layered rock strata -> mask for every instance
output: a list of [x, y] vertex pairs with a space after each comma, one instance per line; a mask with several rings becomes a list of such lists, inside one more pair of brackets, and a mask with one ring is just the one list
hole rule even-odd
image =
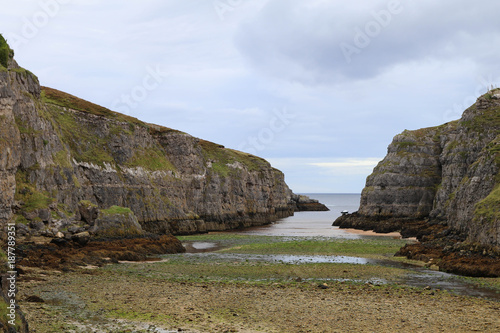
[[184, 234], [231, 229], [265, 224], [293, 214], [292, 194], [285, 182], [283, 174], [261, 158], [194, 137], [180, 131], [142, 122], [134, 118], [114, 112], [57, 90], [41, 87], [35, 75], [21, 68], [9, 57], [7, 67], [0, 66], [0, 224], [16, 221], [21, 232], [34, 228], [49, 236], [75, 225], [89, 226], [79, 209], [82, 201], [88, 201], [99, 209], [106, 209], [114, 205], [130, 208], [144, 232]]
[[450, 231], [461, 235], [463, 244], [476, 244], [498, 250], [500, 245], [500, 90], [496, 89], [478, 98], [477, 102], [465, 111], [461, 119], [436, 127], [404, 132], [396, 136], [389, 146], [387, 155], [375, 168], [372, 174], [367, 178], [366, 185], [362, 192], [359, 212], [338, 218], [334, 224], [343, 227], [354, 227], [364, 229], [373, 229], [384, 232], [406, 230], [408, 236], [418, 232], [416, 228], [407, 227], [412, 224], [435, 225], [445, 225]]

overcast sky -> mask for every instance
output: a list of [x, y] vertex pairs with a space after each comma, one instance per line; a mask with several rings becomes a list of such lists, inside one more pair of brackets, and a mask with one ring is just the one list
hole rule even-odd
[[264, 157], [285, 173], [287, 183], [296, 192], [359, 193], [376, 163], [384, 157], [392, 137], [404, 130], [438, 125], [454, 119], [492, 84], [498, 86], [500, 79], [500, 2], [488, 0], [348, 1], [324, 0], [143, 0], [139, 1], [107, 0], [16, 0], [3, 3], [0, 15], [0, 31], [14, 49], [18, 63], [36, 74], [43, 85], [58, 89], [145, 121], [181, 130], [192, 135]]

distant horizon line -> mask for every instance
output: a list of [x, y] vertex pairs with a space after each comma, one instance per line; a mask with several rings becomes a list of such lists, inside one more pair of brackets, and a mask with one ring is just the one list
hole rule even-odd
[[359, 195], [362, 193], [344, 192], [300, 192], [295, 194], [304, 195], [322, 194], [336, 194], [341, 195], [339, 194], [346, 195]]

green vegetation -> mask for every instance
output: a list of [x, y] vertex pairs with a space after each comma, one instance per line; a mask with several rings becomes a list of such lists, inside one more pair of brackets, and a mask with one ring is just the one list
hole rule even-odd
[[[267, 255], [338, 255], [388, 259], [401, 247], [409, 241], [385, 238], [345, 240], [337, 239], [333, 241], [329, 238], [321, 237], [312, 238], [308, 237], [260, 236], [234, 235], [221, 233], [217, 234], [186, 236], [177, 237], [184, 242], [212, 242], [226, 248], [207, 255], [198, 256], [172, 255], [166, 255], [167, 261], [153, 265], [147, 264], [115, 265], [106, 267], [105, 271], [116, 273], [121, 275], [143, 279], [200, 282], [216, 281], [225, 283], [244, 282], [255, 284], [267, 284], [271, 282], [294, 284], [297, 279], [308, 280], [341, 279], [366, 281], [375, 278], [380, 278], [394, 281], [407, 275], [407, 271], [402, 269], [372, 265], [363, 265], [340, 263], [312, 263], [294, 264], [282, 262], [273, 262], [262, 258]], [[230, 255], [237, 254], [236, 258]]]
[[133, 124], [129, 124], [129, 125], [128, 129], [124, 128], [122, 125], [118, 124], [114, 126], [109, 130], [110, 134], [115, 135], [125, 134], [126, 135], [132, 135], [135, 129], [135, 127]]
[[98, 206], [90, 201], [88, 200], [81, 200], [79, 203], [79, 205], [82, 205], [88, 208], [94, 207], [97, 208]]
[[72, 176], [72, 178], [73, 182], [76, 188], [81, 188], [81, 185], [79, 181], [78, 180], [78, 179], [74, 173]]
[[100, 210], [100, 212], [106, 215], [117, 215], [115, 214], [123, 215], [127, 215], [132, 214], [132, 211], [128, 208], [114, 205], [107, 209]]
[[40, 132], [35, 130], [27, 124], [28, 123], [24, 121], [19, 117], [15, 117], [16, 126], [17, 126], [20, 133], [21, 134], [39, 135], [40, 133]]
[[496, 130], [500, 127], [500, 107], [491, 107], [480, 111], [482, 115], [474, 117], [470, 120], [462, 121], [462, 125], [471, 130], [480, 133], [482, 133], [491, 129]]
[[[107, 145], [107, 138], [98, 136], [94, 133], [94, 129], [90, 126], [83, 126], [84, 122], [77, 121], [77, 115], [69, 111], [64, 111], [57, 107], [48, 105], [47, 109], [48, 117], [51, 120], [54, 127], [58, 132], [59, 136], [69, 147], [72, 155], [78, 162], [89, 162], [104, 167], [104, 163], [114, 164], [114, 160]], [[58, 152], [56, 157], [60, 162], [64, 162], [63, 165], [67, 165], [68, 162], [65, 162], [67, 158], [63, 156], [64, 152]]]
[[294, 264], [277, 262], [271, 263], [266, 261], [232, 258], [226, 259], [215, 256], [211, 257], [203, 256], [169, 256], [168, 261], [148, 266], [143, 264], [127, 265], [115, 265], [106, 267], [106, 269], [124, 276], [135, 276], [150, 279], [164, 279], [176, 281], [203, 282], [214, 281], [226, 283], [243, 282], [250, 282], [254, 284], [267, 284], [271, 282], [280, 282], [290, 284], [294, 284], [297, 279], [318, 281], [327, 279], [368, 280], [374, 278], [392, 280], [396, 280], [407, 275], [407, 271], [403, 269], [385, 267], [373, 265], [364, 265], [337, 263], [316, 263]]
[[29, 225], [29, 221], [22, 215], [16, 214], [14, 216], [14, 220], [16, 224], [20, 224], [19, 223], [27, 225], [28, 223]]
[[[495, 221], [499, 222], [500, 218], [500, 172], [498, 172], [495, 178], [495, 186], [488, 196], [476, 204], [475, 209], [475, 214], [476, 218], [482, 218], [493, 223]], [[500, 135], [486, 147], [489, 154], [494, 158], [497, 165], [500, 170]]]
[[416, 146], [417, 144], [416, 142], [410, 141], [401, 141], [403, 142], [398, 142], [396, 143], [399, 149], [408, 149], [410, 147]]
[[8, 258], [6, 253], [4, 249], [8, 248], [7, 247], [4, 240], [0, 240], [0, 274], [3, 274], [7, 272], [8, 271], [7, 264]]
[[152, 135], [160, 135], [172, 133], [183, 134], [187, 134], [181, 131], [166, 127], [154, 124], [147, 124], [147, 125], [149, 128], [149, 133]]
[[408, 240], [392, 239], [387, 238], [361, 239], [337, 239], [333, 240], [323, 237], [299, 237], [277, 236], [257, 236], [213, 234], [204, 235], [184, 236], [177, 237], [182, 241], [203, 242], [213, 242], [227, 248], [217, 251], [221, 253], [258, 254], [272, 255], [277, 254], [304, 255], [335, 255], [356, 256], [368, 258], [384, 258], [391, 257], [403, 246], [408, 243]]
[[55, 164], [62, 167], [66, 168], [70, 168], [71, 166], [70, 157], [67, 151], [63, 150], [61, 150], [54, 154], [53, 155], [53, 159]]
[[[6, 315], [10, 312], [7, 311], [9, 311], [7, 307], [8, 305], [3, 298], [0, 297], [0, 322], [6, 327], [12, 327], [9, 323], [8, 325], [9, 320], [12, 320]], [[20, 316], [16, 314], [16, 317], [14, 322], [15, 324], [13, 328], [15, 328], [15, 332], [19, 332], [20, 328], [21, 328], [22, 324]]]
[[46, 103], [68, 108], [96, 115], [123, 122], [145, 127], [145, 124], [141, 121], [135, 118], [112, 111], [106, 108], [71, 95], [48, 87], [42, 87], [42, 100]]
[[[500, 170], [500, 133], [486, 148], [491, 155], [495, 158], [496, 163]], [[500, 173], [498, 173], [496, 179], [496, 183], [500, 185]]]
[[487, 221], [500, 221], [500, 184], [497, 184], [491, 193], [485, 198], [478, 203], [476, 205], [475, 209], [475, 213], [476, 217], [486, 218]]
[[460, 276], [459, 278], [473, 284], [481, 287], [493, 289], [500, 293], [500, 278], [494, 278], [474, 277], [470, 277]]
[[[39, 80], [37, 76], [28, 70], [25, 69], [21, 67], [17, 68], [13, 68], [9, 70], [12, 72], [14, 72], [23, 75], [26, 79], [28, 76], [31, 77], [35, 82], [39, 83]], [[27, 93], [25, 94], [29, 95], [29, 93]]]
[[36, 189], [35, 185], [30, 182], [27, 175], [27, 172], [25, 171], [18, 170], [16, 174], [16, 186], [15, 201], [23, 201], [23, 211], [30, 212], [39, 209], [49, 208], [47, 207], [55, 201], [47, 192], [40, 191]]
[[7, 43], [4, 37], [0, 34], [0, 65], [5, 68], [7, 68], [9, 59], [13, 57], [14, 53]]
[[10, 71], [18, 73], [23, 75], [27, 78], [29, 76], [38, 83], [38, 77], [31, 72], [25, 69], [20, 67], [7, 69], [9, 60], [14, 57], [14, 52], [9, 46], [7, 42], [4, 37], [0, 33], [0, 71]]
[[235, 175], [238, 173], [238, 169], [228, 165], [236, 162], [240, 163], [250, 171], [261, 171], [265, 168], [270, 168], [270, 164], [262, 158], [246, 153], [235, 150], [225, 148], [223, 146], [204, 140], [200, 140], [199, 143], [202, 149], [205, 160], [208, 160], [212, 162], [212, 170], [221, 176], [226, 177], [230, 175]]
[[[105, 163], [113, 166], [117, 163], [113, 155], [113, 150], [109, 143], [112, 136], [123, 135], [132, 135], [137, 125], [143, 127], [147, 125], [136, 119], [120, 114], [65, 93], [49, 88], [43, 88], [42, 97], [47, 107], [40, 106], [40, 111], [44, 117], [52, 123], [62, 141], [69, 147], [70, 152], [59, 151], [54, 158], [55, 162], [66, 167], [70, 163], [70, 156], [79, 162], [89, 162], [104, 168]], [[149, 171], [166, 170], [175, 170], [174, 166], [168, 159], [161, 147], [157, 146], [138, 148], [133, 149], [133, 156], [122, 164], [128, 167], [142, 167]], [[101, 116], [120, 123], [112, 123], [108, 134], [100, 132], [79, 113], [70, 110], [75, 110]]]
[[134, 154], [125, 164], [126, 166], [131, 167], [142, 167], [150, 171], [166, 170], [174, 171], [175, 167], [173, 165], [168, 159], [163, 151], [158, 147], [153, 147], [149, 148], [138, 148], [134, 149]]
[[299, 239], [289, 241], [270, 243], [261, 243], [238, 246], [223, 250], [220, 252], [227, 252], [251, 254], [276, 254], [309, 255], [332, 255], [361, 256], [367, 258], [378, 258], [391, 256], [408, 242], [404, 240], [387, 240], [383, 239], [377, 240], [338, 240], [332, 241], [324, 239], [317, 239], [311, 240]]

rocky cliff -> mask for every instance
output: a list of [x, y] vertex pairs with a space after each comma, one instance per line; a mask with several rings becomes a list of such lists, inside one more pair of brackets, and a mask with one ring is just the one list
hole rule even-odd
[[265, 224], [293, 214], [292, 193], [285, 183], [283, 174], [261, 158], [194, 137], [180, 131], [142, 122], [134, 118], [114, 112], [60, 91], [40, 86], [36, 76], [17, 65], [13, 58], [13, 52], [8, 48], [0, 69], [0, 222], [16, 221], [22, 233], [25, 225], [52, 235], [84, 220], [78, 207], [86, 200], [103, 210], [114, 205], [130, 208], [145, 231], [160, 234], [164, 233], [185, 234], [215, 230], [223, 230]]
[[362, 192], [360, 208], [357, 213], [341, 217], [333, 225], [377, 230], [384, 232], [402, 230], [408, 235], [416, 234], [420, 236], [416, 230], [424, 227], [455, 235], [465, 244], [475, 244], [499, 251], [500, 244], [500, 90], [496, 89], [480, 97], [477, 102], [465, 111], [461, 119], [440, 126], [412, 131], [407, 130], [396, 136], [388, 148], [388, 154], [375, 168], [372, 174], [367, 178], [366, 185]]

